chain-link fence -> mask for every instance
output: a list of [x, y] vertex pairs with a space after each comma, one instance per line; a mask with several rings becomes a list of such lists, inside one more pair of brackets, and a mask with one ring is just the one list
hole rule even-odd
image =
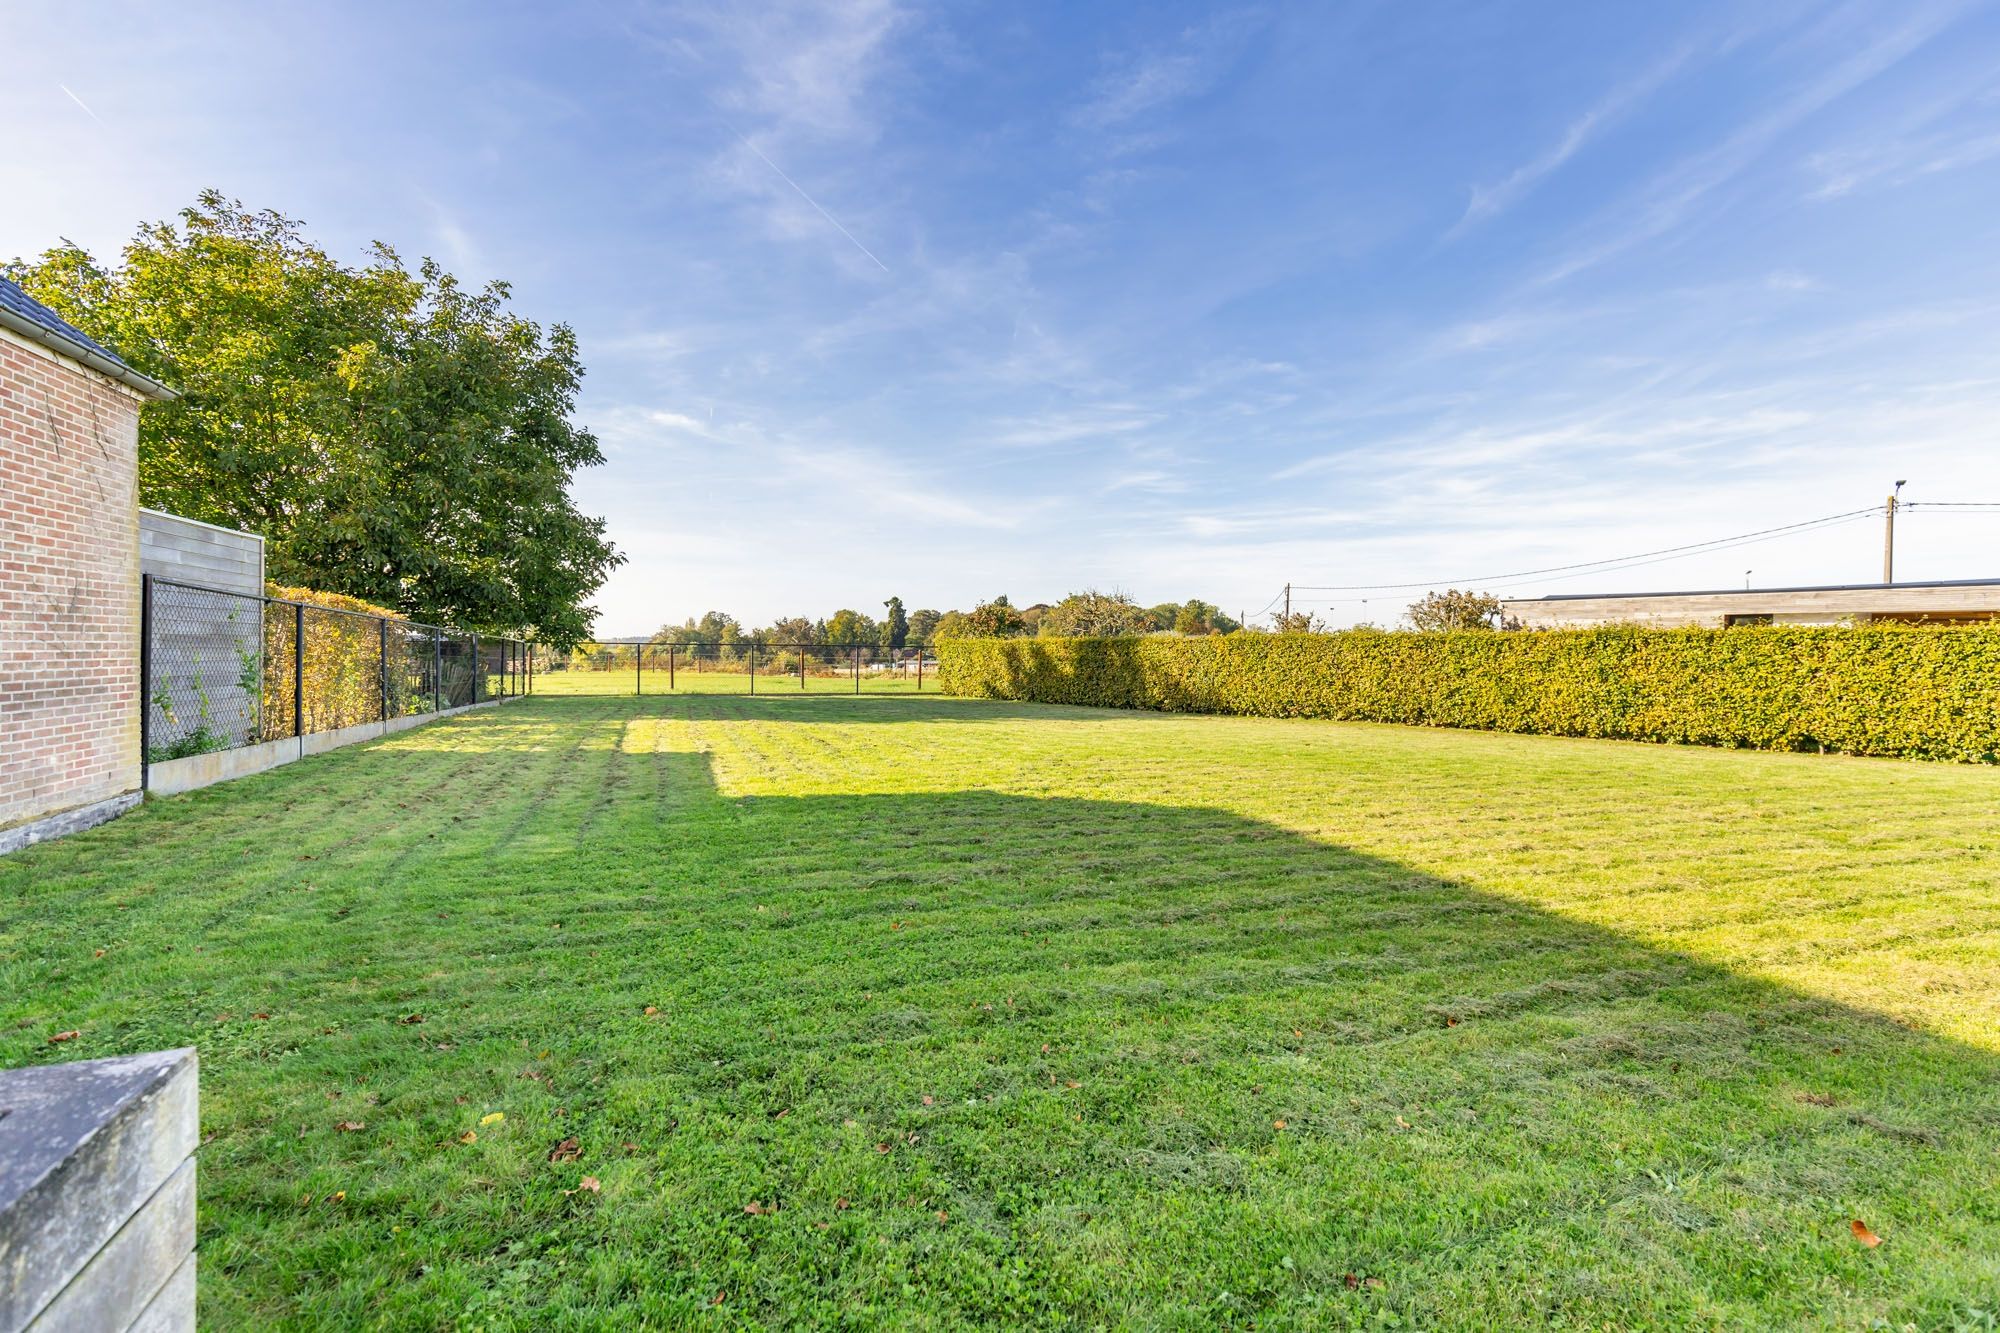
[[924, 645], [913, 643], [898, 647], [760, 641], [748, 638], [718, 642], [597, 641], [582, 645], [567, 654], [539, 656], [535, 666], [538, 694], [767, 693], [916, 693], [935, 686], [935, 661]]
[[141, 673], [143, 694], [142, 751], [145, 764], [380, 721], [424, 714], [527, 692], [532, 682], [532, 657], [524, 640], [487, 638], [345, 609], [213, 589], [150, 577], [143, 579]]

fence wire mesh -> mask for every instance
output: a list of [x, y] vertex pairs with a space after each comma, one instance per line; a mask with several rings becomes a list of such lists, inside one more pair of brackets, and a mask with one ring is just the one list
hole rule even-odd
[[361, 724], [414, 716], [523, 693], [531, 684], [529, 646], [521, 640], [486, 638], [343, 609], [221, 590], [149, 577], [145, 579], [141, 672], [145, 695], [143, 757], [147, 764]]
[[536, 693], [593, 695], [673, 693], [903, 693], [934, 689], [936, 663], [924, 645], [911, 643], [902, 647], [764, 641], [748, 638], [723, 642], [598, 641], [584, 644], [565, 655], [541, 653], [534, 663]]

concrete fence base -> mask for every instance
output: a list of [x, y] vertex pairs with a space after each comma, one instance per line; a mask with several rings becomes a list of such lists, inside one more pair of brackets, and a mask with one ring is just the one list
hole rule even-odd
[[137, 806], [142, 798], [142, 793], [136, 790], [0, 830], [0, 856], [37, 843], [81, 831], [111, 820]]
[[197, 1052], [186, 1049], [0, 1072], [0, 1333], [55, 1333], [59, 1330], [145, 1331], [195, 1328], [196, 1148], [199, 1134]]
[[511, 696], [453, 708], [276, 740], [242, 747], [159, 762], [150, 765], [146, 789], [154, 795], [178, 794], [274, 768], [311, 755], [378, 738], [472, 710], [492, 707], [521, 696]]

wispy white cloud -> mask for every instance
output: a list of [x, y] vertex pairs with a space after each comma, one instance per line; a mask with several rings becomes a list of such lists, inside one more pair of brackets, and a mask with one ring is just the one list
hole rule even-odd
[[78, 107], [95, 122], [101, 126], [105, 124], [97, 113], [74, 92], [64, 84], [58, 84], [59, 89]]
[[1855, 49], [1826, 65], [1825, 71], [1709, 148], [1692, 155], [1653, 180], [1633, 200], [1608, 210], [1600, 224], [1604, 238], [1588, 244], [1545, 271], [1543, 282], [1565, 280], [1666, 233], [1686, 222], [1704, 200], [1759, 161], [1779, 140], [1821, 110], [1879, 76], [1929, 43], [1964, 13], [1963, 3], [1935, 3], [1897, 7], [1894, 24], [1866, 34]]
[[1635, 77], [1620, 84], [1574, 120], [1554, 144], [1490, 185], [1474, 185], [1464, 213], [1446, 238], [1455, 238], [1510, 208], [1638, 106], [1643, 104], [1688, 66], [1696, 51], [1690, 44], [1676, 50]]
[[1072, 124], [1105, 137], [1108, 149], [1116, 153], [1130, 153], [1157, 146], [1171, 138], [1171, 132], [1157, 123], [1161, 113], [1176, 104], [1208, 92], [1226, 73], [1262, 20], [1248, 11], [1233, 11], [1216, 16], [1203, 25], [1183, 29], [1171, 39], [1146, 49], [1110, 54], [1083, 102], [1071, 113]]

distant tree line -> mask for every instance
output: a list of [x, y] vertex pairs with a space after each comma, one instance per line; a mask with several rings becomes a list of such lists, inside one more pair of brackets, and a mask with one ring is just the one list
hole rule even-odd
[[[1199, 598], [1144, 607], [1125, 594], [1087, 590], [1070, 594], [1057, 602], [1017, 606], [1004, 594], [979, 603], [970, 611], [923, 609], [906, 612], [900, 596], [887, 599], [881, 619], [847, 607], [828, 617], [784, 616], [763, 627], [753, 627], [717, 610], [659, 629], [646, 640], [650, 646], [697, 645], [713, 648], [715, 659], [731, 663], [745, 659], [752, 644], [770, 653], [761, 659], [780, 671], [792, 648], [836, 650], [863, 647], [888, 652], [951, 638], [1108, 637], [1159, 635], [1195, 637], [1253, 630]], [[1405, 617], [1418, 632], [1509, 628], [1499, 601], [1488, 594], [1451, 590], [1431, 593], [1408, 607]], [[1301, 611], [1271, 617], [1277, 633], [1322, 633], [1329, 627], [1315, 614]], [[614, 669], [619, 659], [617, 651], [602, 645], [584, 645], [574, 652], [570, 665], [580, 668]]]

